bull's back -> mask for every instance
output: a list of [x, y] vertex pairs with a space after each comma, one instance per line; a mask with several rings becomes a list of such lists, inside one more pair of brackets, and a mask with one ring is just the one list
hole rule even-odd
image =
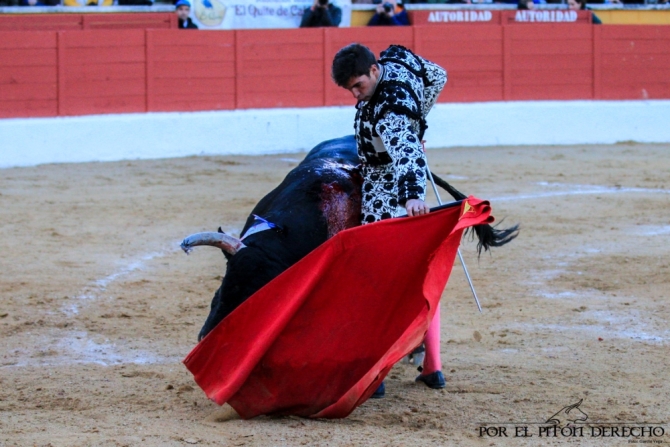
[[[256, 205], [243, 230], [243, 235], [254, 222], [253, 215], [258, 215], [276, 224], [284, 230], [280, 237], [284, 242], [283, 249], [289, 252], [284, 254], [281, 258], [289, 258], [292, 263], [304, 256], [334, 234], [333, 221], [344, 222], [347, 227], [358, 223], [360, 211], [360, 177], [354, 169], [358, 162], [355, 139], [352, 135], [322, 142], [312, 149], [298, 166], [289, 172], [280, 185], [270, 192]], [[330, 203], [336, 200], [341, 202], [353, 196], [353, 205], [348, 207], [333, 207]], [[332, 215], [334, 209], [344, 210], [343, 215], [334, 220]]]
[[359, 164], [359, 159], [357, 154], [355, 137], [352, 135], [344, 137], [328, 140], [321, 143], [314, 147], [306, 156], [302, 163], [308, 163], [318, 159], [327, 160], [331, 160], [341, 164], [355, 166]]

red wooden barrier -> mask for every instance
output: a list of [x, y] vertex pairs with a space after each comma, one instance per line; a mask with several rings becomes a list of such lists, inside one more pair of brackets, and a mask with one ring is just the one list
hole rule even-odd
[[496, 101], [503, 99], [503, 89], [502, 26], [486, 25], [472, 26], [459, 25], [438, 27], [432, 26], [415, 27], [416, 50], [420, 55], [448, 69], [448, 83], [437, 101], [446, 102]]
[[92, 29], [143, 29], [166, 28], [178, 28], [176, 13], [105, 13], [97, 14], [93, 13], [79, 14], [30, 14], [22, 15], [16, 14], [0, 15], [0, 31], [30, 31], [34, 30], [45, 31], [62, 31]]
[[231, 31], [213, 32], [174, 32], [170, 30], [148, 30], [147, 35], [147, 111], [170, 111], [177, 110], [184, 111], [234, 109], [236, 105], [235, 33]]
[[236, 33], [237, 44], [236, 51], [237, 108], [306, 107], [324, 105], [324, 82], [323, 29], [313, 28], [312, 29], [270, 30], [249, 30]]
[[83, 30], [83, 14], [29, 14], [25, 15], [13, 14], [0, 15], [0, 31], [45, 31]]
[[505, 62], [511, 78], [505, 82], [508, 92], [504, 99], [519, 100], [533, 100], [542, 99], [563, 100], [592, 98], [593, 63], [592, 48], [592, 25], [573, 25], [569, 26], [556, 24], [543, 24], [532, 26], [510, 26], [505, 29], [506, 44], [510, 49], [510, 60]]
[[599, 46], [594, 55], [597, 64], [601, 67], [600, 84], [601, 92], [598, 98], [607, 99], [629, 99], [670, 98], [670, 26], [654, 26], [649, 28], [642, 26], [606, 26], [599, 30], [600, 38]]
[[107, 30], [97, 31], [59, 32], [59, 115], [78, 115], [108, 113], [146, 112], [146, 50], [144, 30], [130, 30], [118, 31]]
[[83, 29], [159, 29], [164, 28], [166, 29], [178, 27], [178, 20], [175, 13], [127, 13], [125, 14], [83, 14]]
[[55, 32], [0, 32], [0, 117], [31, 116], [54, 116], [58, 114], [57, 75], [58, 60], [57, 53], [57, 37]]
[[670, 98], [670, 32], [669, 26], [593, 26], [586, 24], [486, 25], [432, 25], [391, 28], [341, 28], [189, 32], [177, 30], [5, 31], [0, 31], [0, 117], [21, 117], [133, 112], [353, 105], [355, 101], [349, 92], [334, 85], [330, 78], [330, 65], [337, 50], [352, 42], [362, 42], [378, 52], [391, 43], [404, 45], [445, 67], [449, 73], [449, 82], [439, 102], [564, 99], [651, 99]]

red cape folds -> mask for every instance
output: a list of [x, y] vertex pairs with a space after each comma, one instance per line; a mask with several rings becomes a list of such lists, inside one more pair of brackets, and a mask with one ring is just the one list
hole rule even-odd
[[222, 321], [189, 353], [184, 362], [208, 397], [220, 405], [227, 402], [245, 419], [260, 415], [277, 414], [330, 418], [345, 417], [371, 396], [395, 363], [421, 343], [448, 280], [464, 229], [473, 225], [493, 222], [489, 202], [470, 197], [457, 206], [410, 218], [391, 219], [342, 231], [330, 239], [254, 294]]

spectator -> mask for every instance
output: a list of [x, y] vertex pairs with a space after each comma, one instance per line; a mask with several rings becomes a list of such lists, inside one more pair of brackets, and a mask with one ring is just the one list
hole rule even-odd
[[[578, 11], [579, 10], [588, 10], [588, 8], [586, 8], [586, 0], [567, 0], [569, 9], [572, 10]], [[602, 22], [593, 12], [592, 14], [592, 23], [595, 24], [602, 24]]]
[[178, 18], [179, 24], [179, 29], [198, 29], [198, 26], [194, 24], [190, 17], [190, 11], [191, 5], [188, 0], [179, 0], [175, 3], [176, 13]]
[[341, 22], [342, 16], [342, 12], [340, 8], [334, 5], [327, 0], [314, 0], [314, 3], [311, 7], [305, 8], [300, 25], [301, 28], [306, 27], [337, 27]]
[[519, 0], [517, 7], [518, 10], [527, 10], [534, 9], [534, 4], [533, 0]]
[[374, 4], [378, 2], [376, 12], [368, 23], [368, 26], [406, 26], [410, 25], [408, 14], [403, 6], [397, 3], [397, 0], [383, 0], [382, 4], [380, 0], [373, 0]]
[[[20, 0], [19, 5], [22, 6], [55, 6], [59, 4], [59, 0]], [[7, 5], [11, 6], [11, 3]]]

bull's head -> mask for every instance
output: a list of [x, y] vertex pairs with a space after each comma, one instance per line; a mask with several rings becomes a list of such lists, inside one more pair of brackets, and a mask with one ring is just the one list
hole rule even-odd
[[268, 248], [271, 253], [280, 251], [273, 243], [281, 243], [277, 241], [268, 241], [274, 232], [264, 232], [252, 239], [263, 238], [263, 241], [250, 242], [246, 246], [241, 240], [220, 231], [194, 234], [185, 238], [181, 245], [182, 249], [188, 254], [194, 246], [212, 246], [222, 249], [228, 262], [226, 272], [221, 285], [213, 297], [210, 312], [198, 336], [198, 341], [203, 338], [230, 313], [263, 286], [286, 269], [289, 265], [279, 261], [268, 255], [262, 247]]
[[[227, 259], [231, 260], [238, 252], [247, 246], [238, 239], [224, 233], [219, 228], [219, 232], [207, 232], [197, 233], [189, 236], [184, 239], [181, 244], [182, 250], [188, 255], [195, 246], [212, 246], [222, 249]], [[225, 277], [223, 283], [217, 291], [212, 302], [210, 313], [198, 336], [199, 341], [213, 329], [232, 309], [225, 309], [222, 296], [224, 287], [226, 283]]]

